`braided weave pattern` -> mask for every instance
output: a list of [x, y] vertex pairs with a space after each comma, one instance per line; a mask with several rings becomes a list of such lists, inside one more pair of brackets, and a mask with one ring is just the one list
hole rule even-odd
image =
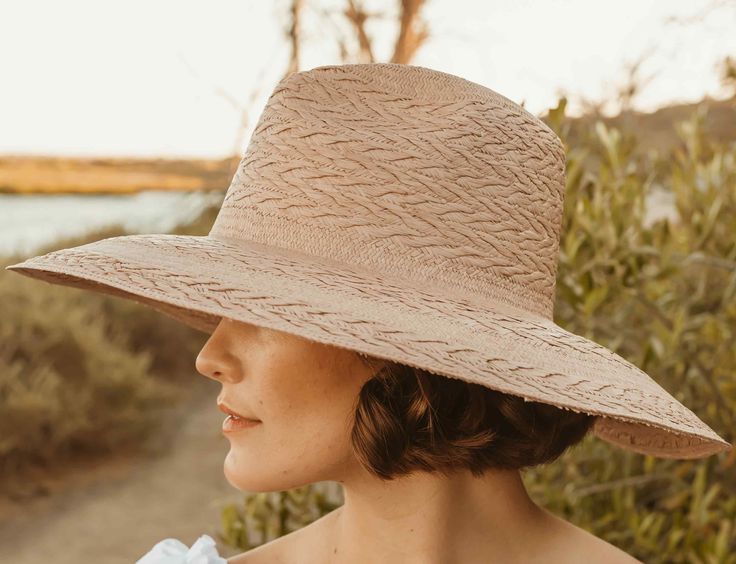
[[471, 294], [486, 296], [552, 319], [564, 191], [565, 150], [559, 139], [542, 121], [494, 91], [458, 77], [425, 68], [393, 64], [327, 66], [291, 75], [277, 85], [260, 117], [246, 153], [229, 188], [210, 235], [268, 243], [421, 280], [429, 279], [459, 287]]
[[210, 334], [224, 316], [400, 362], [556, 406], [606, 416], [595, 423], [594, 432], [609, 442], [643, 453], [686, 458], [720, 451], [728, 444], [639, 368], [601, 345], [567, 331], [548, 320], [477, 301], [469, 302], [462, 295], [426, 284], [411, 287], [391, 276], [335, 263], [288, 250], [234, 240], [172, 235], [137, 235], [112, 238], [35, 257], [11, 268], [47, 281], [109, 293], [138, 301]]

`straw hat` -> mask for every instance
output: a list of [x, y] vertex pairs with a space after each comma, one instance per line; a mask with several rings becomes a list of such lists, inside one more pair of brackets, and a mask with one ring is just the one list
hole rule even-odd
[[642, 370], [602, 345], [565, 330], [552, 321], [565, 183], [565, 149], [559, 138], [538, 118], [494, 90], [451, 74], [414, 65], [371, 63], [322, 66], [287, 76], [272, 91], [208, 236], [141, 234], [114, 237], [37, 256], [6, 268], [51, 283], [93, 290], [139, 301], [199, 330], [212, 333], [223, 316], [409, 365], [566, 409], [598, 415], [593, 434], [619, 447], [664, 458], [701, 458], [733, 447]]

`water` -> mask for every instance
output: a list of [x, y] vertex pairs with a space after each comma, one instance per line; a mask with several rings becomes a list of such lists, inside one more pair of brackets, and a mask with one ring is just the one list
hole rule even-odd
[[134, 194], [114, 195], [43, 195], [39, 194], [27, 195], [0, 194], [0, 256], [18, 253], [25, 257], [35, 254], [37, 249], [60, 238], [70, 236], [80, 236], [97, 229], [119, 224], [132, 233], [165, 233], [179, 225], [195, 219], [202, 210], [210, 205], [221, 205], [225, 192], [193, 192], [145, 191]]

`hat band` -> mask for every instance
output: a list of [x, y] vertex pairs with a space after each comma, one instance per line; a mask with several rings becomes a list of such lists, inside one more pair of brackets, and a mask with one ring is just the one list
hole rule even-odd
[[[464, 255], [462, 264], [453, 259], [448, 248], [448, 256], [427, 252], [428, 247], [396, 246], [396, 236], [380, 237], [381, 227], [371, 226], [372, 238], [355, 237], [356, 229], [335, 229], [323, 224], [307, 223], [291, 217], [266, 214], [252, 207], [246, 209], [223, 207], [211, 229], [208, 236], [237, 246], [239, 240], [251, 241], [306, 253], [329, 260], [411, 281], [418, 288], [430, 286], [470, 301], [506, 304], [513, 308], [552, 320], [554, 301], [547, 296], [533, 291], [494, 274], [490, 268], [473, 267]], [[456, 253], [459, 257], [463, 252], [459, 248]]]

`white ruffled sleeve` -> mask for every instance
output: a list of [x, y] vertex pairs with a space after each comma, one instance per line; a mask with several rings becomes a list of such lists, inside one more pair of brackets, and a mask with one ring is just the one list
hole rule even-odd
[[227, 560], [219, 555], [213, 538], [208, 535], [203, 534], [189, 548], [178, 539], [168, 538], [157, 543], [151, 550], [138, 560], [134, 564], [227, 564]]

